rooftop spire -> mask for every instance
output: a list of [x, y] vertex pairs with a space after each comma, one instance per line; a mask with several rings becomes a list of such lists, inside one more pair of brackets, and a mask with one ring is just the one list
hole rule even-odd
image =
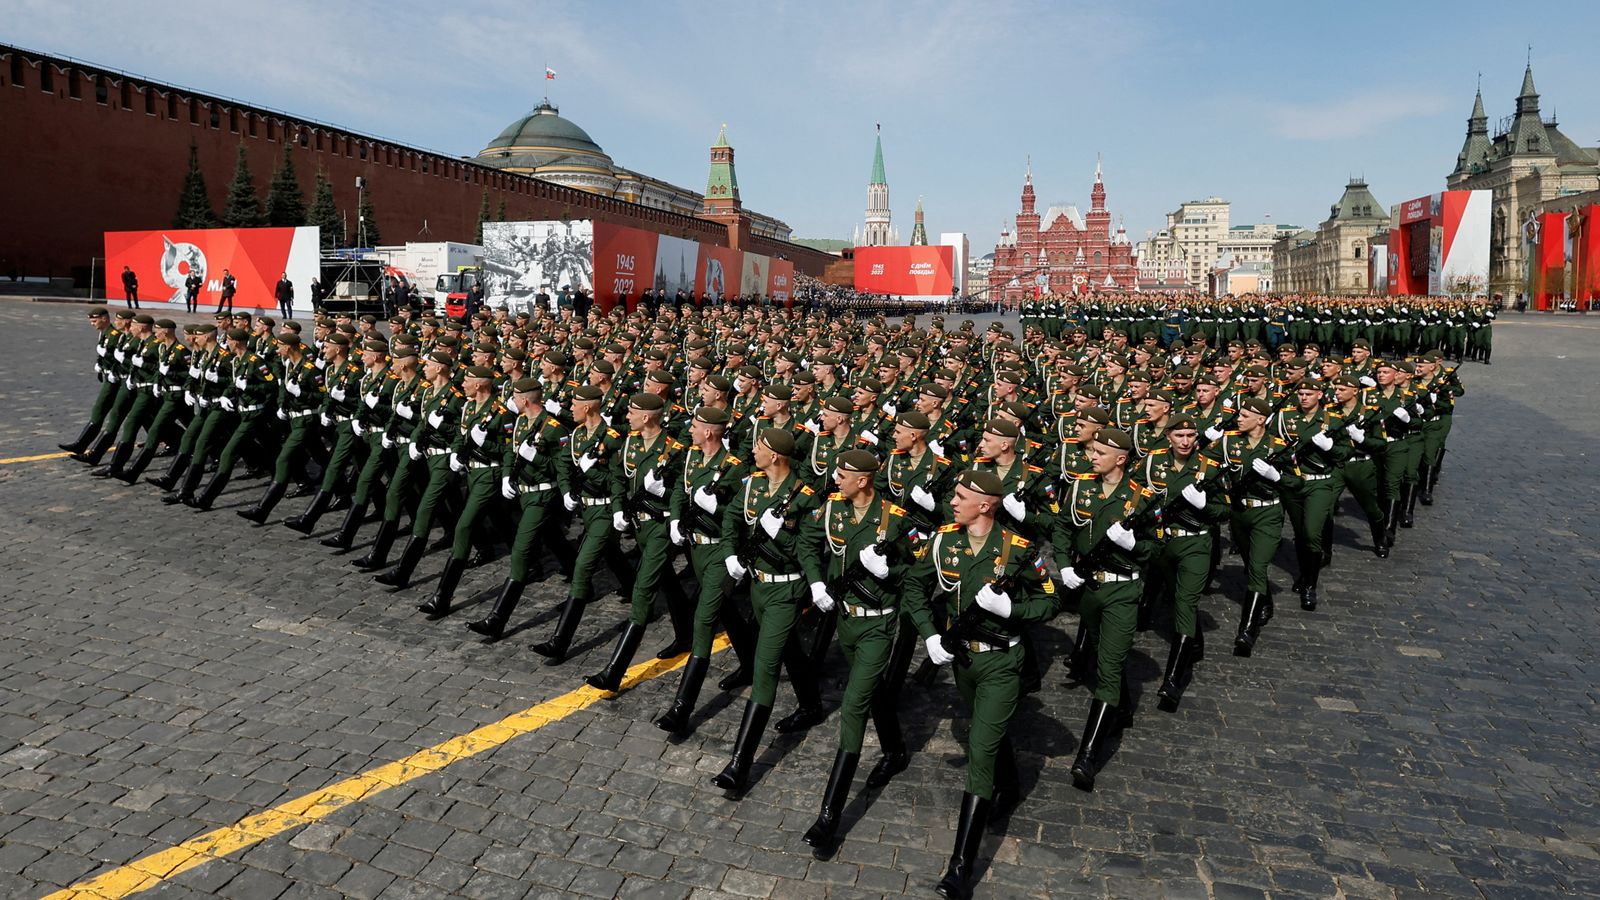
[[871, 179], [869, 184], [887, 184], [881, 141], [881, 122], [877, 127], [877, 134]]

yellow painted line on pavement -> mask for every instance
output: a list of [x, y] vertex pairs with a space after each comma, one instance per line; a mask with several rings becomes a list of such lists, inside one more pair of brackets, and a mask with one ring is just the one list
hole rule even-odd
[[57, 452], [46, 454], [0, 459], [0, 465], [5, 465], [31, 462], [62, 458], [70, 456], [69, 452]]
[[[311, 824], [346, 806], [497, 747], [588, 708], [611, 694], [585, 685], [577, 689], [401, 759], [310, 792], [228, 826], [198, 836], [166, 850], [159, 851], [46, 896], [43, 900], [111, 900], [136, 894], [208, 862], [222, 858], [304, 825]], [[653, 660], [630, 667], [622, 684], [623, 691], [681, 668], [689, 658], [684, 655], [668, 660]], [[729, 647], [726, 637], [718, 636], [711, 652], [716, 653]]]

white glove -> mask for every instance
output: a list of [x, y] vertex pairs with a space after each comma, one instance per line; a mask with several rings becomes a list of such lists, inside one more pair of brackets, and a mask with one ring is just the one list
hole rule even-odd
[[1219, 427], [1214, 425], [1207, 428], [1204, 434], [1208, 441], [1217, 441], [1223, 437], [1224, 431]]
[[935, 440], [936, 441], [929, 441], [927, 445], [930, 450], [937, 456], [941, 457], [945, 456], [943, 444], [939, 441]]
[[409, 420], [414, 417], [414, 408], [408, 403], [400, 403], [395, 405], [395, 411], [403, 418]]
[[725, 561], [725, 567], [730, 576], [736, 583], [742, 580], [749, 571], [736, 556], [728, 556]]
[[1318, 448], [1324, 451], [1328, 451], [1332, 449], [1333, 445], [1333, 440], [1326, 432], [1320, 432], [1312, 437], [1312, 443]]
[[218, 374], [217, 370], [214, 369], [205, 371], [205, 379], [212, 383], [218, 383]]
[[1420, 402], [1413, 405], [1418, 415], [1421, 415], [1425, 414], [1425, 410], [1422, 404]]
[[563, 495], [562, 501], [565, 508], [568, 512], [575, 511], [578, 507], [578, 501], [571, 493]]
[[107, 349], [103, 344], [97, 346], [97, 356], [102, 357], [102, 358], [106, 355]]
[[897, 405], [890, 403], [892, 404], [885, 404], [882, 408], [885, 414], [892, 417], [897, 415]]
[[136, 355], [133, 360], [133, 365], [138, 368], [145, 368], [146, 364], [146, 358], [142, 355]]
[[1182, 497], [1192, 506], [1196, 509], [1201, 509], [1205, 506], [1207, 497], [1206, 492], [1193, 484], [1190, 484], [1185, 486], [1181, 493]]
[[[1438, 403], [1438, 397], [1437, 392], [1433, 391], [1429, 391], [1428, 395], [1430, 403]], [[163, 374], [165, 374], [165, 370], [163, 368]]]
[[119, 363], [125, 362], [125, 352], [120, 348], [113, 352], [114, 359]]
[[776, 538], [783, 525], [783, 520], [773, 510], [769, 508], [758, 518], [758, 523], [770, 538]]
[[1085, 579], [1077, 573], [1075, 569], [1071, 567], [1065, 567], [1060, 570], [1063, 583], [1068, 590], [1075, 590], [1085, 584]]
[[[165, 376], [169, 374], [170, 364], [163, 362], [158, 368], [159, 375]], [[1430, 398], [1434, 398], [1434, 395], [1430, 393]]]
[[449, 467], [452, 472], [460, 472], [465, 467], [456, 453], [452, 452], [449, 457]]
[[328, 413], [324, 412], [319, 415], [319, 421], [322, 426], [327, 427], [332, 424], [332, 420]]
[[623, 532], [627, 530], [627, 522], [624, 512], [618, 511], [613, 514], [612, 521], [612, 526], [615, 531], [619, 532]]
[[419, 461], [422, 457], [421, 449], [414, 443], [408, 446], [408, 457], [413, 461]]
[[828, 592], [826, 585], [822, 582], [814, 582], [809, 585], [811, 596], [811, 601], [816, 608], [825, 614], [835, 608], [835, 601]]
[[513, 397], [508, 396], [504, 401], [504, 405], [513, 413], [520, 413], [520, 407], [515, 401]]
[[340, 402], [345, 401], [346, 393], [342, 385], [337, 385], [329, 391], [330, 396], [335, 400]]
[[351, 421], [351, 426], [352, 434], [358, 437], [362, 436], [364, 430], [359, 420], [352, 418]]
[[235, 377], [232, 382], [237, 390], [246, 390], [248, 386], [248, 382], [246, 378], [242, 377]]
[[553, 415], [559, 414], [561, 410], [560, 404], [553, 398], [545, 400], [543, 407], [547, 412]]
[[437, 428], [442, 424], [444, 417], [441, 410], [436, 410], [428, 416], [427, 421], [430, 427]]
[[858, 558], [865, 569], [877, 579], [881, 580], [887, 578], [889, 573], [889, 567], [887, 557], [879, 551], [875, 545], [869, 545], [860, 551]]
[[224, 410], [231, 412], [235, 410], [235, 406], [233, 402], [230, 398], [224, 396], [219, 399], [219, 405], [221, 405]]
[[280, 407], [277, 409], [276, 414], [277, 418], [282, 421], [288, 421], [288, 416], [287, 411]]
[[523, 459], [527, 461], [533, 461], [537, 455], [537, 445], [531, 440], [523, 442], [518, 449], [518, 455]]
[[922, 485], [914, 485], [910, 492], [910, 498], [920, 507], [927, 511], [933, 511], [936, 506], [936, 500], [930, 492], [925, 489]]
[[577, 464], [581, 472], [586, 473], [590, 471], [597, 462], [596, 458], [586, 453], [579, 458]]
[[1223, 398], [1222, 405], [1225, 409], [1232, 410], [1235, 405], [1233, 397], [1230, 396]]
[[298, 397], [302, 395], [302, 389], [299, 383], [293, 380], [286, 380], [284, 385], [286, 392], [293, 396]]
[[1252, 470], [1257, 474], [1271, 482], [1276, 482], [1280, 480], [1281, 475], [1277, 468], [1266, 462], [1266, 460], [1261, 458], [1257, 458], [1252, 461]]
[[[325, 358], [317, 358], [315, 361], [316, 368], [320, 370], [325, 370], [327, 361]], [[320, 352], [321, 345], [318, 343], [314, 344]]]
[[975, 594], [975, 601], [980, 607], [1001, 618], [1009, 618], [1012, 608], [1012, 601], [1007, 593], [995, 590], [992, 584], [986, 584]]
[[930, 661], [937, 666], [944, 666], [953, 661], [955, 657], [944, 649], [940, 635], [934, 634], [926, 639], [925, 643]]
[[731, 450], [730, 438], [728, 435], [724, 435], [721, 439], [721, 444], [725, 452]]
[[876, 445], [879, 443], [879, 439], [875, 432], [871, 430], [866, 430], [861, 433], [860, 437], [866, 440], [872, 445]]
[[1019, 522], [1025, 521], [1027, 512], [1025, 504], [1017, 497], [1015, 493], [1009, 493], [1002, 499], [1002, 505], [1006, 512]]
[[383, 450], [392, 449], [394, 443], [388, 434], [382, 434], [380, 442]]
[[820, 426], [815, 418], [804, 423], [804, 429], [814, 435], [820, 435]]
[[1106, 535], [1114, 544], [1126, 551], [1131, 551], [1135, 545], [1135, 535], [1123, 522], [1117, 522], [1108, 528]]
[[368, 408], [375, 408], [380, 398], [379, 393], [372, 393], [364, 395], [363, 400], [365, 404]]
[[513, 485], [510, 476], [504, 476], [501, 482], [501, 492], [503, 497], [508, 500], [516, 499], [517, 494], [516, 489]]
[[194, 393], [185, 390], [184, 397], [186, 404], [192, 406], [196, 405], [196, 399]]
[[647, 492], [657, 497], [663, 497], [665, 494], [665, 481], [653, 470], [646, 472], [643, 482], [643, 486]]
[[1366, 388], [1374, 388], [1378, 386], [1375, 379], [1370, 376], [1363, 376], [1359, 379], [1359, 383]]
[[1404, 423], [1409, 423], [1411, 420], [1411, 416], [1408, 410], [1403, 407], [1397, 407], [1394, 411], [1393, 415]]
[[695, 505], [707, 513], [714, 514], [718, 507], [718, 502], [716, 497], [703, 486], [694, 491], [693, 500]]
[[473, 426], [469, 433], [469, 435], [475, 444], [481, 447], [487, 436], [487, 431], [480, 422]]
[[1364, 442], [1366, 438], [1366, 432], [1357, 425], [1351, 424], [1346, 427], [1346, 432], [1353, 443], [1360, 444]]
[[669, 537], [672, 544], [682, 546], [685, 542], [685, 537], [681, 529], [681, 522], [678, 520], [672, 520], [669, 524]]

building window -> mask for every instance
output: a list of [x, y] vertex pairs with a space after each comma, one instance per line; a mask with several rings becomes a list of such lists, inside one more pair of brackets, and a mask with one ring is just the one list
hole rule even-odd
[[15, 53], [10, 54], [10, 74], [12, 85], [16, 87], [25, 87], [25, 66], [21, 57]]
[[359, 146], [359, 152], [358, 154], [360, 159], [365, 160], [368, 158], [368, 144], [365, 142], [361, 142]]
[[40, 85], [41, 91], [49, 93], [54, 93], [54, 72], [52, 66], [47, 62], [40, 63]]
[[147, 86], [142, 90], [145, 100], [145, 113], [152, 116], [156, 115], [155, 96], [155, 90]]
[[125, 79], [120, 86], [120, 99], [121, 105], [124, 110], [130, 110], [133, 108], [131, 100], [131, 86]]
[[275, 120], [271, 119], [265, 120], [266, 130], [266, 139], [269, 141], [276, 141], [276, 125]]
[[297, 128], [297, 136], [299, 145], [303, 148], [309, 146], [309, 134], [307, 129], [301, 128]]
[[220, 110], [213, 104], [207, 104], [209, 112], [209, 127], [213, 129], [220, 129]]
[[80, 73], [76, 70], [70, 70], [68, 73], [68, 96], [73, 99], [81, 99], [81, 80]]
[[200, 101], [192, 99], [189, 101], [190, 109], [190, 116], [191, 124], [198, 126], [200, 123]]
[[107, 105], [109, 97], [108, 86], [104, 75], [97, 75], [95, 78], [95, 96], [97, 104]]

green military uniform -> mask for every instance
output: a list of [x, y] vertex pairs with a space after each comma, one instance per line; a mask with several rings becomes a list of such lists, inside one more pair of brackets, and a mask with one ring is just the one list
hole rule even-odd
[[171, 442], [173, 429], [180, 428], [190, 408], [184, 397], [195, 377], [191, 372], [191, 351], [182, 343], [175, 341], [162, 345], [158, 357], [158, 377], [153, 390], [161, 403], [146, 428], [145, 442], [137, 457], [119, 473], [110, 473], [131, 484], [136, 480], [153, 459], [161, 442]]
[[[239, 453], [247, 439], [259, 437], [271, 418], [267, 410], [276, 404], [277, 380], [267, 360], [253, 352], [247, 351], [232, 357], [227, 389], [219, 402], [236, 414], [231, 434], [222, 448], [215, 473], [203, 492], [189, 504], [204, 511], [209, 508], [228, 482]], [[198, 468], [192, 467], [189, 475], [193, 477]]]
[[1331, 559], [1334, 515], [1343, 487], [1342, 467], [1353, 451], [1343, 428], [1347, 423], [1338, 411], [1320, 407], [1309, 414], [1296, 409], [1281, 411], [1269, 427], [1281, 439], [1298, 449], [1294, 457], [1304, 482], [1298, 489], [1283, 491], [1282, 496], [1295, 538], [1299, 576], [1295, 584], [1303, 606], [1307, 611], [1316, 609], [1318, 575]]

